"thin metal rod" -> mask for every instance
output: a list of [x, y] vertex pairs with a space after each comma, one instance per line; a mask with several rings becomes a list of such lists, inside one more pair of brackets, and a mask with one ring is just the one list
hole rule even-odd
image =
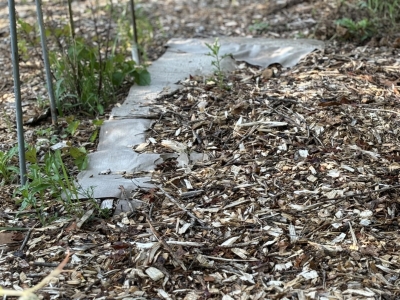
[[75, 40], [75, 29], [73, 17], [72, 6], [72, 0], [68, 0], [68, 5], [69, 17], [70, 31], [72, 39]]
[[132, 48], [132, 55], [133, 61], [134, 59], [139, 66], [141, 62], [138, 46], [138, 42], [137, 31], [136, 20], [135, 11], [134, 0], [130, 0], [131, 11], [132, 15], [132, 22], [134, 38]]
[[22, 115], [22, 107], [20, 83], [19, 62], [18, 48], [17, 39], [16, 20], [15, 11], [15, 4], [14, 0], [8, 0], [9, 14], [10, 25], [11, 43], [11, 52], [13, 69], [14, 85], [15, 102], [16, 114], [17, 132], [18, 142], [19, 158], [20, 176], [20, 181], [21, 185], [25, 185], [26, 181], [26, 172], [25, 150], [24, 135]]
[[57, 124], [57, 116], [55, 99], [53, 87], [52, 76], [50, 68], [49, 58], [48, 54], [46, 36], [44, 24], [41, 4], [41, 0], [36, 0], [36, 5], [37, 15], [40, 32], [41, 42], [43, 55], [43, 59], [45, 67], [46, 74], [46, 78], [50, 103], [50, 107], [52, 120], [52, 124], [56, 126]]

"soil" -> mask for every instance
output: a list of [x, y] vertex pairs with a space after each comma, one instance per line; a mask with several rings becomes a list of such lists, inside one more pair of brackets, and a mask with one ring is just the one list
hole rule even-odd
[[[44, 299], [374, 299], [396, 299], [399, 295], [398, 217], [399, 159], [400, 149], [398, 145], [400, 66], [400, 35], [383, 21], [374, 38], [362, 40], [334, 22], [344, 16], [360, 20], [369, 14], [360, 10], [355, 1], [302, 0], [162, 1], [151, 0], [136, 4], [153, 25], [153, 39], [144, 49], [150, 62], [161, 56], [169, 38], [237, 36], [274, 38], [312, 38], [326, 41], [326, 50], [312, 53], [291, 69], [283, 70], [274, 66], [262, 71], [254, 66], [244, 66], [226, 77], [224, 87], [190, 77], [179, 92], [157, 100], [166, 109], [148, 135], [158, 143], [145, 149], [149, 152], [166, 152], [169, 148], [160, 141], [170, 140], [207, 155], [210, 161], [191, 165], [190, 171], [180, 168], [178, 158], [158, 166], [152, 178], [164, 187], [158, 190], [140, 191], [134, 197], [146, 202], [147, 206], [133, 213], [106, 218], [93, 214], [89, 220], [73, 219], [48, 196], [46, 213], [61, 216], [46, 227], [38, 224], [34, 212], [26, 210], [20, 215], [13, 192], [15, 185], [2, 186], [1, 226], [9, 229], [0, 233], [2, 249], [0, 285], [8, 289], [28, 288], [36, 284], [60, 264], [69, 249], [72, 256], [63, 273], [35, 293]], [[0, 62], [3, 75], [0, 79], [0, 149], [7, 150], [16, 144], [12, 72], [6, 6], [0, 3]], [[44, 109], [37, 101], [47, 98], [40, 59], [33, 57], [20, 63], [24, 120], [40, 115]], [[93, 125], [87, 117], [75, 114], [82, 124], [70, 141], [95, 152], [96, 143], [87, 143]], [[37, 124], [24, 127], [27, 143], [36, 144], [41, 136], [38, 132], [52, 126], [49, 118]], [[74, 2], [81, 25], [90, 30], [89, 1]], [[34, 22], [34, 4], [16, 1], [19, 16]], [[66, 118], [60, 118], [61, 133], [54, 134], [59, 140], [67, 124]], [[63, 10], [51, 2], [54, 15]], [[91, 204], [83, 202], [82, 207], [89, 210]], [[201, 110], [198, 99], [206, 99]], [[44, 1], [44, 12], [51, 4]], [[76, 171], [72, 165], [68, 167], [73, 175]], [[11, 231], [11, 227], [26, 231]]]

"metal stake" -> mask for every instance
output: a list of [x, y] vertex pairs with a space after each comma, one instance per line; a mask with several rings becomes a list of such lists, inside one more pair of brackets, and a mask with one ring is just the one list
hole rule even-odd
[[41, 41], [43, 56], [46, 74], [46, 78], [50, 102], [50, 106], [52, 121], [52, 125], [57, 125], [57, 118], [55, 98], [54, 94], [52, 78], [48, 54], [46, 37], [42, 11], [41, 4], [41, 0], [36, 0], [36, 5], [37, 15], [40, 32]]
[[137, 29], [136, 22], [135, 11], [134, 0], [130, 0], [131, 11], [132, 15], [132, 22], [134, 38], [132, 46], [132, 57], [139, 66], [141, 62], [139, 53], [138, 48], [138, 44]]
[[19, 64], [19, 60], [17, 40], [16, 20], [15, 11], [15, 4], [14, 0], [8, 0], [9, 14], [10, 25], [11, 43], [11, 52], [13, 68], [14, 86], [15, 101], [17, 128], [18, 143], [19, 157], [20, 177], [20, 181], [21, 185], [25, 185], [27, 179], [26, 176], [27, 170], [26, 172], [25, 150], [24, 135], [22, 115], [22, 111], [20, 83]]

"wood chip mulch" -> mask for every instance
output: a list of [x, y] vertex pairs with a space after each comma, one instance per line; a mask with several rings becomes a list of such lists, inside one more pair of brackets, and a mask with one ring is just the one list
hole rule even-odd
[[[189, 278], [175, 279], [172, 272], [164, 288], [173, 295], [188, 285], [199, 298], [206, 294], [254, 299], [293, 297], [299, 299], [326, 297], [350, 298], [369, 297], [395, 297], [398, 293], [398, 202], [400, 149], [398, 143], [400, 63], [393, 59], [393, 48], [371, 54], [366, 47], [353, 48], [343, 55], [328, 47], [324, 52], [314, 52], [293, 69], [264, 71], [244, 65], [228, 77], [229, 91], [203, 82], [203, 78], [191, 78], [184, 82], [185, 87], [176, 94], [160, 99], [157, 107], [164, 111], [152, 129], [153, 151], [163, 153], [168, 149], [181, 152], [175, 161], [161, 164], [153, 178], [165, 188], [155, 195], [151, 218], [154, 223], [167, 222], [174, 229], [158, 227], [164, 235], [156, 247], [166, 242], [173, 246], [173, 252], [164, 246], [164, 252], [171, 263], [170, 270], [188, 268]], [[200, 162], [190, 161], [192, 152], [204, 154]]]
[[[72, 256], [64, 272], [35, 294], [44, 299], [364, 299], [396, 299], [400, 297], [399, 280], [399, 193], [400, 147], [398, 142], [400, 113], [400, 51], [391, 38], [387, 41], [357, 46], [351, 43], [328, 42], [325, 50], [313, 52], [290, 70], [276, 65], [264, 70], [240, 63], [236, 72], [226, 75], [223, 86], [192, 74], [177, 92], [159, 98], [153, 106], [159, 113], [141, 150], [148, 153], [164, 153], [165, 160], [152, 174], [153, 181], [161, 188], [136, 191], [131, 197], [144, 203], [133, 211], [107, 219], [95, 214], [88, 203], [85, 218], [75, 220], [60, 217], [64, 212], [50, 206], [48, 213], [58, 216], [52, 224], [42, 228], [29, 210], [17, 215], [12, 204], [12, 187], [1, 187], [4, 200], [0, 214], [0, 226], [26, 230], [1, 232], [0, 287], [19, 290], [32, 287], [58, 266], [70, 249]], [[242, 2], [243, 6], [233, 6], [191, 1], [199, 7], [197, 15], [190, 4], [179, 1], [149, 1], [143, 5], [161, 19], [161, 26], [168, 29], [154, 34], [161, 46], [170, 36], [183, 37], [248, 34], [246, 29], [253, 18], [283, 24], [287, 21], [306, 25], [286, 32], [282, 29], [258, 35], [268, 37], [294, 37], [300, 32], [318, 32], [320, 23], [310, 21], [314, 1], [290, 1], [275, 10], [270, 6], [273, 15], [260, 16], [266, 1]], [[16, 136], [2, 118], [2, 143], [6, 144]], [[11, 92], [8, 80], [1, 89], [5, 100]], [[331, 5], [326, 5], [322, 18], [337, 12]], [[207, 16], [207, 4], [216, 9]], [[162, 50], [156, 49], [152, 55], [159, 56]], [[310, 22], [295, 22], [299, 17]], [[219, 17], [222, 11], [226, 13], [226, 19]], [[279, 7], [285, 1], [275, 1]], [[317, 1], [322, 7], [327, 1]]]

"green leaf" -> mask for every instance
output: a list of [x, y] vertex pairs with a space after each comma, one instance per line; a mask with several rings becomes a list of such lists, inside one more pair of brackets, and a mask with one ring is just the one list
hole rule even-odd
[[103, 105], [101, 105], [100, 103], [96, 105], [97, 111], [99, 115], [103, 115], [104, 113], [104, 109]]
[[33, 31], [34, 27], [21, 19], [17, 19], [19, 20], [17, 21], [20, 26], [20, 27], [23, 31], [24, 32], [27, 34], [31, 33]]
[[26, 209], [30, 204], [30, 202], [25, 200], [24, 201], [23, 200], [19, 209], [20, 210], [22, 211]]
[[74, 163], [79, 169], [80, 170], [86, 169], [88, 164], [88, 160], [87, 153], [86, 149], [83, 147], [70, 147], [68, 151], [69, 151], [69, 153], [74, 159]]
[[117, 54], [113, 56], [112, 55], [111, 59], [114, 63], [114, 64], [118, 63], [120, 64], [124, 63], [125, 59], [125, 56], [121, 54]]
[[80, 158], [78, 157], [86, 156], [87, 154], [87, 152], [85, 148], [83, 147], [70, 147], [69, 150], [70, 155], [75, 159]]
[[89, 140], [89, 141], [93, 143], [96, 139], [98, 135], [99, 129], [97, 129], [90, 135]]
[[132, 59], [131, 61], [127, 61], [122, 64], [121, 67], [123, 71], [123, 72], [128, 73], [129, 73], [134, 70], [136, 69], [136, 64]]
[[112, 74], [112, 84], [116, 87], [122, 86], [121, 85], [122, 83], [125, 77], [125, 76], [126, 75], [121, 72], [117, 71]]
[[51, 187], [51, 184], [49, 183], [39, 183], [37, 185], [33, 185], [29, 186], [31, 187], [30, 191], [33, 193], [42, 193], [44, 192]]
[[36, 148], [34, 147], [29, 147], [27, 151], [26, 149], [25, 156], [26, 161], [31, 162], [29, 163], [36, 164], [37, 162], [37, 155]]
[[68, 123], [67, 132], [68, 132], [72, 135], [74, 135], [80, 124], [80, 121], [78, 120], [74, 121]]
[[337, 20], [335, 23], [341, 26], [349, 29], [353, 31], [356, 30], [357, 30], [357, 24], [351, 19], [347, 18], [344, 18]]
[[99, 126], [103, 125], [104, 121], [105, 120], [103, 120], [96, 119], [92, 121], [95, 126]]
[[134, 76], [135, 80], [136, 83], [141, 86], [150, 85], [151, 81], [151, 77], [149, 72], [148, 71], [144, 69], [145, 70], [139, 70], [141, 71], [136, 70], [136, 71], [133, 76]]
[[52, 33], [50, 29], [45, 29], [45, 35], [46, 37], [50, 37]]
[[77, 166], [79, 170], [83, 170], [87, 168], [88, 164], [88, 157], [86, 156], [82, 157], [80, 157], [75, 160], [74, 162], [76, 166]]

